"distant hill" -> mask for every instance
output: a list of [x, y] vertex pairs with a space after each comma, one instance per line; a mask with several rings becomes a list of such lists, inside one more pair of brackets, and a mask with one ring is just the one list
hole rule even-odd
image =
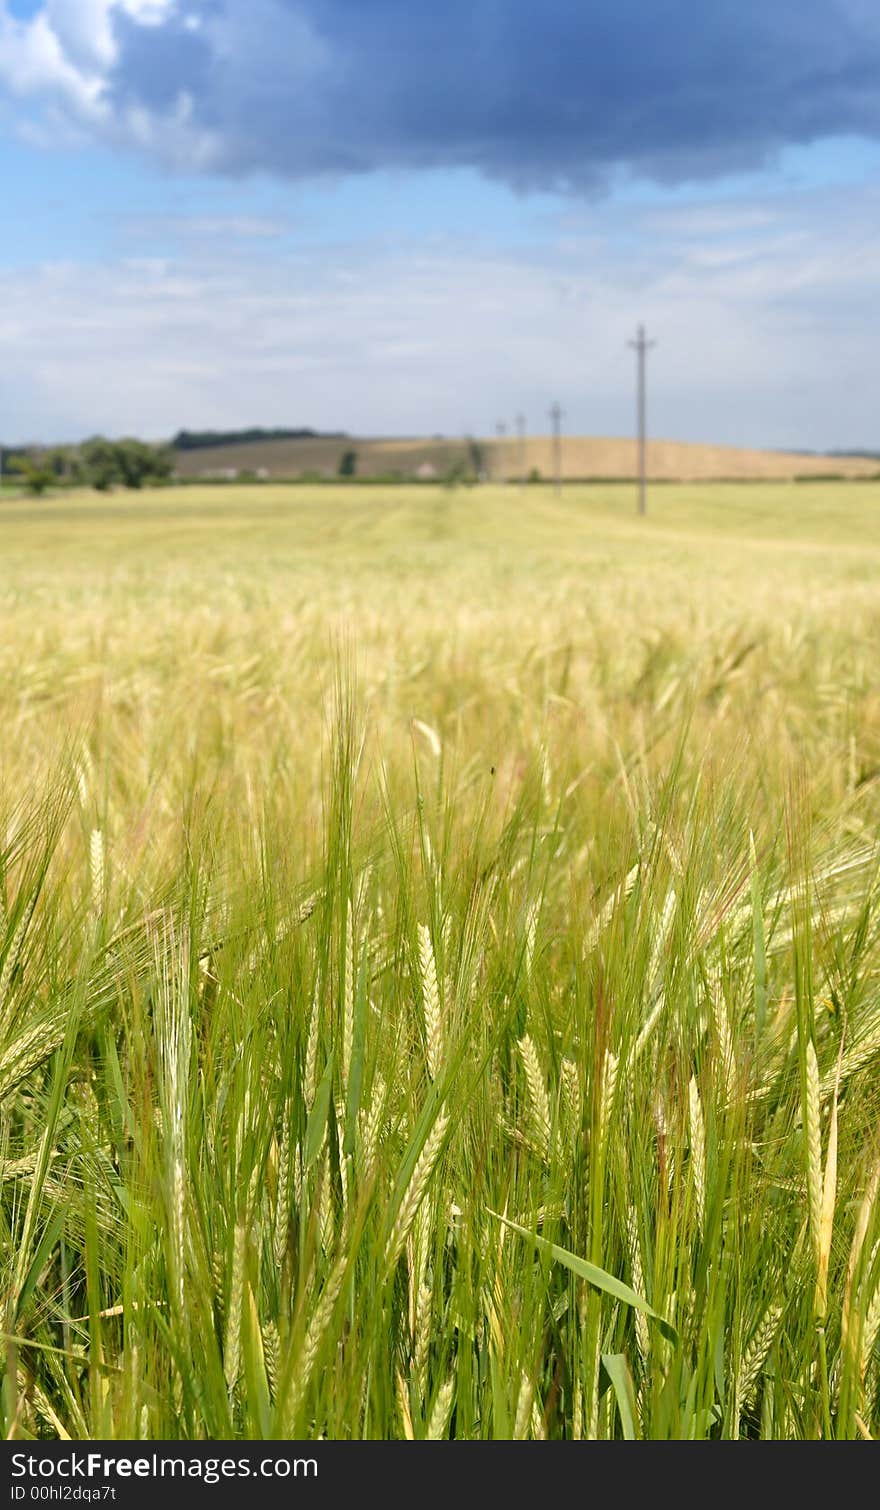
[[[245, 439], [246, 432], [237, 432], [235, 441], [176, 448], [176, 468], [181, 479], [228, 478], [249, 474], [279, 480], [309, 476], [335, 478], [345, 452], [356, 452], [356, 477], [442, 478], [455, 469], [475, 470], [496, 481], [514, 481], [523, 470], [549, 480], [553, 474], [553, 442], [549, 436], [530, 436], [521, 451], [517, 438], [476, 440], [431, 438], [385, 439], [291, 433], [258, 432], [258, 438]], [[874, 477], [880, 472], [878, 457], [835, 454], [789, 453], [685, 443], [656, 439], [648, 444], [648, 471], [655, 481], [778, 480], [829, 476]], [[568, 436], [562, 440], [562, 472], [565, 480], [627, 480], [636, 476], [637, 456], [635, 441], [627, 439]]]

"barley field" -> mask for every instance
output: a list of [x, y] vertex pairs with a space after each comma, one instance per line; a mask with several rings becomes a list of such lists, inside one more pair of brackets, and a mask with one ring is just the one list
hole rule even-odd
[[3, 1432], [17, 1438], [873, 1438], [880, 1417], [880, 484], [658, 487], [644, 521], [623, 487], [422, 489], [184, 488], [129, 498], [90, 495], [2, 503], [0, 603], [0, 1116]]

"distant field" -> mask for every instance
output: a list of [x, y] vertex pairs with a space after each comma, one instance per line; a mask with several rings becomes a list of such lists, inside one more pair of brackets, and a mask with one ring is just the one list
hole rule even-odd
[[26, 1438], [796, 1438], [878, 1436], [880, 1417], [880, 484], [671, 485], [653, 490], [644, 521], [629, 487], [398, 487], [201, 487], [4, 502], [0, 508], [0, 1097], [4, 1435]]
[[[356, 450], [358, 476], [414, 475], [419, 468], [432, 469], [440, 478], [456, 463], [473, 464], [469, 444], [461, 440], [283, 440], [177, 452], [177, 467], [180, 477], [193, 478], [227, 472], [266, 472], [270, 477], [289, 478], [311, 472], [335, 477], [344, 451]], [[869, 458], [830, 458], [653, 440], [648, 446], [649, 475], [660, 481], [680, 481], [755, 479], [779, 480], [833, 473], [848, 477], [874, 477], [880, 470], [880, 463]], [[637, 457], [633, 440], [564, 436], [561, 468], [566, 479], [630, 478], [636, 475]], [[516, 439], [480, 441], [483, 469], [495, 481], [513, 480], [536, 469], [546, 480], [553, 476], [553, 447], [551, 437], [528, 437], [524, 455]]]

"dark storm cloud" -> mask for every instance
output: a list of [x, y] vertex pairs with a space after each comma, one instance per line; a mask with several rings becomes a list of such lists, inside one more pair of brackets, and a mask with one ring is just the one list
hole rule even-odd
[[215, 166], [232, 173], [262, 170], [292, 177], [399, 167], [473, 167], [519, 187], [590, 189], [618, 165], [667, 182], [758, 166], [782, 146], [845, 134], [880, 135], [880, 16], [861, 0], [711, 0], [462, 0], [445, 0], [441, 7], [394, 0], [211, 0], [179, 7], [160, 24], [147, 26], [117, 11], [118, 58], [106, 82], [118, 112], [137, 104], [159, 114], [182, 92], [190, 97], [193, 126], [212, 135]]
[[589, 190], [620, 167], [667, 182], [759, 166], [783, 146], [843, 135], [880, 136], [880, 9], [875, 0], [457, 0], [90, 0], [53, 0], [30, 22], [16, 22], [0, 0], [0, 73], [13, 93], [49, 95], [96, 135], [135, 142], [173, 162], [234, 174], [261, 171], [294, 178], [386, 168], [469, 167], [522, 188]]

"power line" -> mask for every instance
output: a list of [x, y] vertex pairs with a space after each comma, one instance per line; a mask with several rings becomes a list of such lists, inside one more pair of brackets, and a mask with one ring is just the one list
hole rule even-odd
[[644, 325], [638, 325], [636, 340], [626, 343], [637, 352], [637, 407], [639, 492], [638, 511], [640, 515], [646, 515], [646, 356], [648, 351], [656, 346], [657, 341], [647, 341]]
[[557, 400], [552, 406], [549, 413], [553, 426], [553, 456], [554, 490], [556, 496], [560, 496], [562, 471], [561, 464], [561, 423], [563, 416], [563, 411]]

